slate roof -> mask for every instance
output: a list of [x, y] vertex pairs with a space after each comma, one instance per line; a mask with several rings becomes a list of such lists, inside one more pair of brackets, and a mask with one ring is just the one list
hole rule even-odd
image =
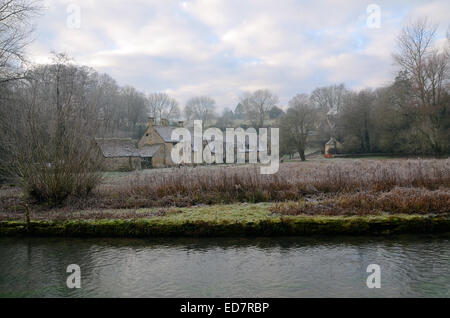
[[[180, 141], [176, 140], [172, 140], [171, 137], [172, 131], [179, 127], [173, 126], [159, 126], [154, 126], [154, 128], [162, 138], [165, 142], [170, 142], [177, 143]], [[191, 135], [191, 146], [193, 151], [195, 151], [194, 144], [194, 130], [191, 126], [190, 128], [184, 127], [186, 128], [190, 131]], [[245, 149], [238, 149], [239, 152], [253, 152], [254, 150], [249, 149], [248, 141], [246, 138], [245, 145]], [[214, 146], [211, 150], [212, 153], [216, 153], [215, 152]], [[237, 143], [237, 138], [235, 135], [235, 147]], [[159, 148], [155, 150], [154, 151], [153, 155]], [[225, 145], [223, 151], [225, 152]], [[224, 137], [224, 142], [225, 140], [225, 135]], [[156, 145], [151, 145], [154, 146], [158, 146]], [[148, 147], [150, 146], [146, 146], [144, 147]], [[253, 134], [257, 135], [256, 133]]]
[[[159, 126], [154, 126], [154, 128], [162, 138], [165, 142], [170, 142], [177, 143], [180, 141], [176, 140], [172, 140], [171, 137], [172, 131], [179, 127], [173, 126]], [[188, 129], [191, 134], [191, 147], [193, 151], [197, 150], [194, 146], [194, 130], [191, 126], [190, 128], [184, 127]], [[249, 150], [248, 141], [246, 138], [246, 142], [245, 149], [243, 149], [237, 150], [240, 152], [254, 152]], [[214, 146], [211, 150], [212, 153], [216, 153], [215, 152]], [[235, 146], [237, 142], [237, 137], [235, 135]], [[225, 152], [225, 146], [223, 151]], [[224, 142], [225, 140], [225, 135], [224, 137]], [[155, 150], [155, 154], [156, 152], [158, 150]], [[257, 135], [256, 133], [253, 134]]]
[[158, 145], [145, 145], [139, 149], [141, 158], [142, 157], [153, 157], [156, 152], [160, 149], [162, 145], [160, 144], [156, 144]]
[[[154, 126], [154, 128], [159, 135], [161, 136], [165, 143], [166, 142], [170, 142], [177, 143], [180, 141], [178, 140], [172, 140], [171, 137], [172, 131], [177, 128], [179, 128], [180, 127], [172, 126]], [[193, 147], [194, 139], [194, 132], [193, 128], [186, 128], [190, 131], [191, 135], [191, 144]]]
[[177, 142], [177, 140], [172, 140], [171, 137], [172, 131], [178, 127], [170, 126], [154, 126], [155, 129], [157, 133], [161, 136], [165, 143], [166, 142]]
[[135, 143], [131, 138], [96, 138], [96, 141], [100, 148], [105, 158], [124, 157], [139, 157], [141, 152], [136, 148]]

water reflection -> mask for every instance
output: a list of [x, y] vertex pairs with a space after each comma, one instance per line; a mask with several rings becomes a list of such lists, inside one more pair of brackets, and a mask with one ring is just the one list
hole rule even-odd
[[[303, 237], [273, 238], [181, 239], [21, 239], [6, 238], [0, 239], [0, 296], [69, 297], [297, 297], [378, 297], [383, 296], [450, 297], [450, 236], [400, 236], [388, 238], [337, 237], [329, 238], [307, 238]], [[68, 289], [65, 284], [68, 275], [65, 271], [67, 266], [73, 263], [80, 265], [82, 273], [82, 288], [77, 290]], [[365, 284], [367, 276], [366, 269], [371, 262], [381, 265], [381, 289], [368, 289]]]

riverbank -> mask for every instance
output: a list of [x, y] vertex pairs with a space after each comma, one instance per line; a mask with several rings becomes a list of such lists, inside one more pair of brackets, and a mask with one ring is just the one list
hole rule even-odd
[[[25, 204], [21, 188], [10, 186], [0, 187], [0, 232], [1, 236], [134, 237], [162, 237], [173, 236], [184, 237], [313, 235], [317, 234], [382, 235], [402, 233], [427, 233], [450, 232], [450, 160], [336, 160], [330, 161], [281, 164], [279, 172], [273, 175], [261, 175], [257, 167], [251, 165], [223, 167], [206, 166], [177, 169], [154, 169], [116, 174], [106, 174], [101, 184], [86, 197], [70, 197], [60, 204], [30, 200]], [[26, 224], [28, 216], [31, 222]]]
[[33, 220], [28, 224], [23, 220], [12, 220], [0, 221], [0, 236], [72, 237], [196, 237], [291, 236], [314, 235], [383, 235], [400, 234], [439, 233], [450, 232], [450, 214], [387, 214], [355, 216], [316, 216], [304, 215], [286, 216], [272, 213], [270, 209], [272, 205], [268, 203], [256, 204], [222, 205], [171, 209], [159, 215], [148, 210], [128, 211], [124, 210], [114, 213], [133, 214], [141, 217], [123, 218], [102, 218], [102, 211], [98, 218], [83, 219], [83, 215], [88, 213], [92, 216], [96, 212], [90, 211], [79, 211], [78, 216], [70, 219], [38, 220]]

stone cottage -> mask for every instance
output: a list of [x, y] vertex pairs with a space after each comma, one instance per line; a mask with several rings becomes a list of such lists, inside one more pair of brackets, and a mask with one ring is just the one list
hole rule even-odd
[[[150, 117], [149, 125], [141, 139], [137, 142], [129, 138], [95, 138], [101, 152], [105, 158], [104, 169], [111, 171], [121, 171], [141, 169], [166, 167], [174, 165], [171, 156], [172, 147], [179, 141], [171, 140], [172, 131], [178, 127], [174, 126], [167, 126], [167, 119], [162, 119], [160, 125], [155, 124], [154, 118]], [[179, 127], [183, 127], [183, 122], [179, 121]]]
[[[105, 158], [105, 170], [131, 170], [153, 168], [169, 167], [174, 165], [171, 155], [173, 147], [180, 141], [171, 139], [172, 133], [177, 127], [183, 127], [183, 121], [179, 121], [177, 126], [173, 126], [167, 125], [167, 119], [161, 119], [161, 123], [157, 125], [153, 117], [150, 117], [148, 127], [136, 146], [136, 141], [129, 138], [97, 138], [96, 140], [102, 153]], [[248, 163], [250, 150], [247, 142], [238, 149], [235, 138], [235, 152], [245, 152], [245, 157]], [[194, 146], [194, 137], [193, 128], [189, 128], [191, 135], [191, 162], [194, 162], [194, 151], [197, 150]], [[204, 140], [202, 147], [205, 147], [207, 143]], [[225, 147], [223, 153], [225, 162]], [[214, 149], [212, 149], [211, 153], [215, 153]]]
[[127, 171], [132, 170], [141, 169], [141, 155], [139, 151], [135, 145], [135, 141], [130, 138], [96, 138], [97, 146], [98, 144], [100, 150], [104, 157], [104, 169], [111, 171]]
[[[174, 164], [171, 158], [171, 153], [173, 146], [179, 141], [171, 139], [172, 131], [178, 127], [174, 126], [169, 126], [166, 119], [161, 119], [160, 125], [156, 125], [153, 117], [149, 117], [149, 126], [138, 143], [138, 147], [141, 152], [141, 156], [147, 167], [150, 163], [150, 167], [164, 167], [171, 166]], [[183, 123], [181, 120], [178, 125], [179, 127], [183, 127]]]
[[[141, 152], [141, 157], [143, 158], [143, 166], [148, 167], [149, 165], [144, 163], [145, 162], [151, 162], [151, 167], [165, 167], [174, 165], [171, 156], [172, 147], [180, 141], [171, 139], [172, 132], [178, 127], [183, 127], [183, 121], [179, 121], [177, 126], [172, 126], [168, 125], [166, 120], [162, 119], [160, 125], [156, 125], [153, 117], [149, 117], [149, 125], [143, 136], [139, 142], [138, 147]], [[249, 162], [249, 154], [251, 151], [248, 147], [248, 140], [246, 140], [246, 144], [239, 148], [237, 148], [237, 140], [235, 137], [235, 145], [234, 149], [235, 153], [240, 152], [245, 152], [245, 161]], [[191, 147], [192, 151], [191, 156], [191, 163], [194, 163], [194, 151], [199, 150], [194, 147], [194, 133], [193, 128], [188, 128], [191, 134]], [[222, 150], [223, 156], [223, 161], [225, 162], [225, 158], [226, 150], [224, 145]], [[201, 147], [209, 147], [204, 139]], [[214, 154], [215, 150], [212, 148], [210, 153]], [[152, 149], [148, 153], [143, 149]]]

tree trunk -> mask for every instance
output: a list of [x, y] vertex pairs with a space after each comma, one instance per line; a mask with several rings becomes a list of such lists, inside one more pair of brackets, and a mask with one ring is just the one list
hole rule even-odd
[[301, 160], [301, 161], [305, 161], [306, 159], [305, 154], [305, 150], [303, 149], [299, 149], [299, 153]]

